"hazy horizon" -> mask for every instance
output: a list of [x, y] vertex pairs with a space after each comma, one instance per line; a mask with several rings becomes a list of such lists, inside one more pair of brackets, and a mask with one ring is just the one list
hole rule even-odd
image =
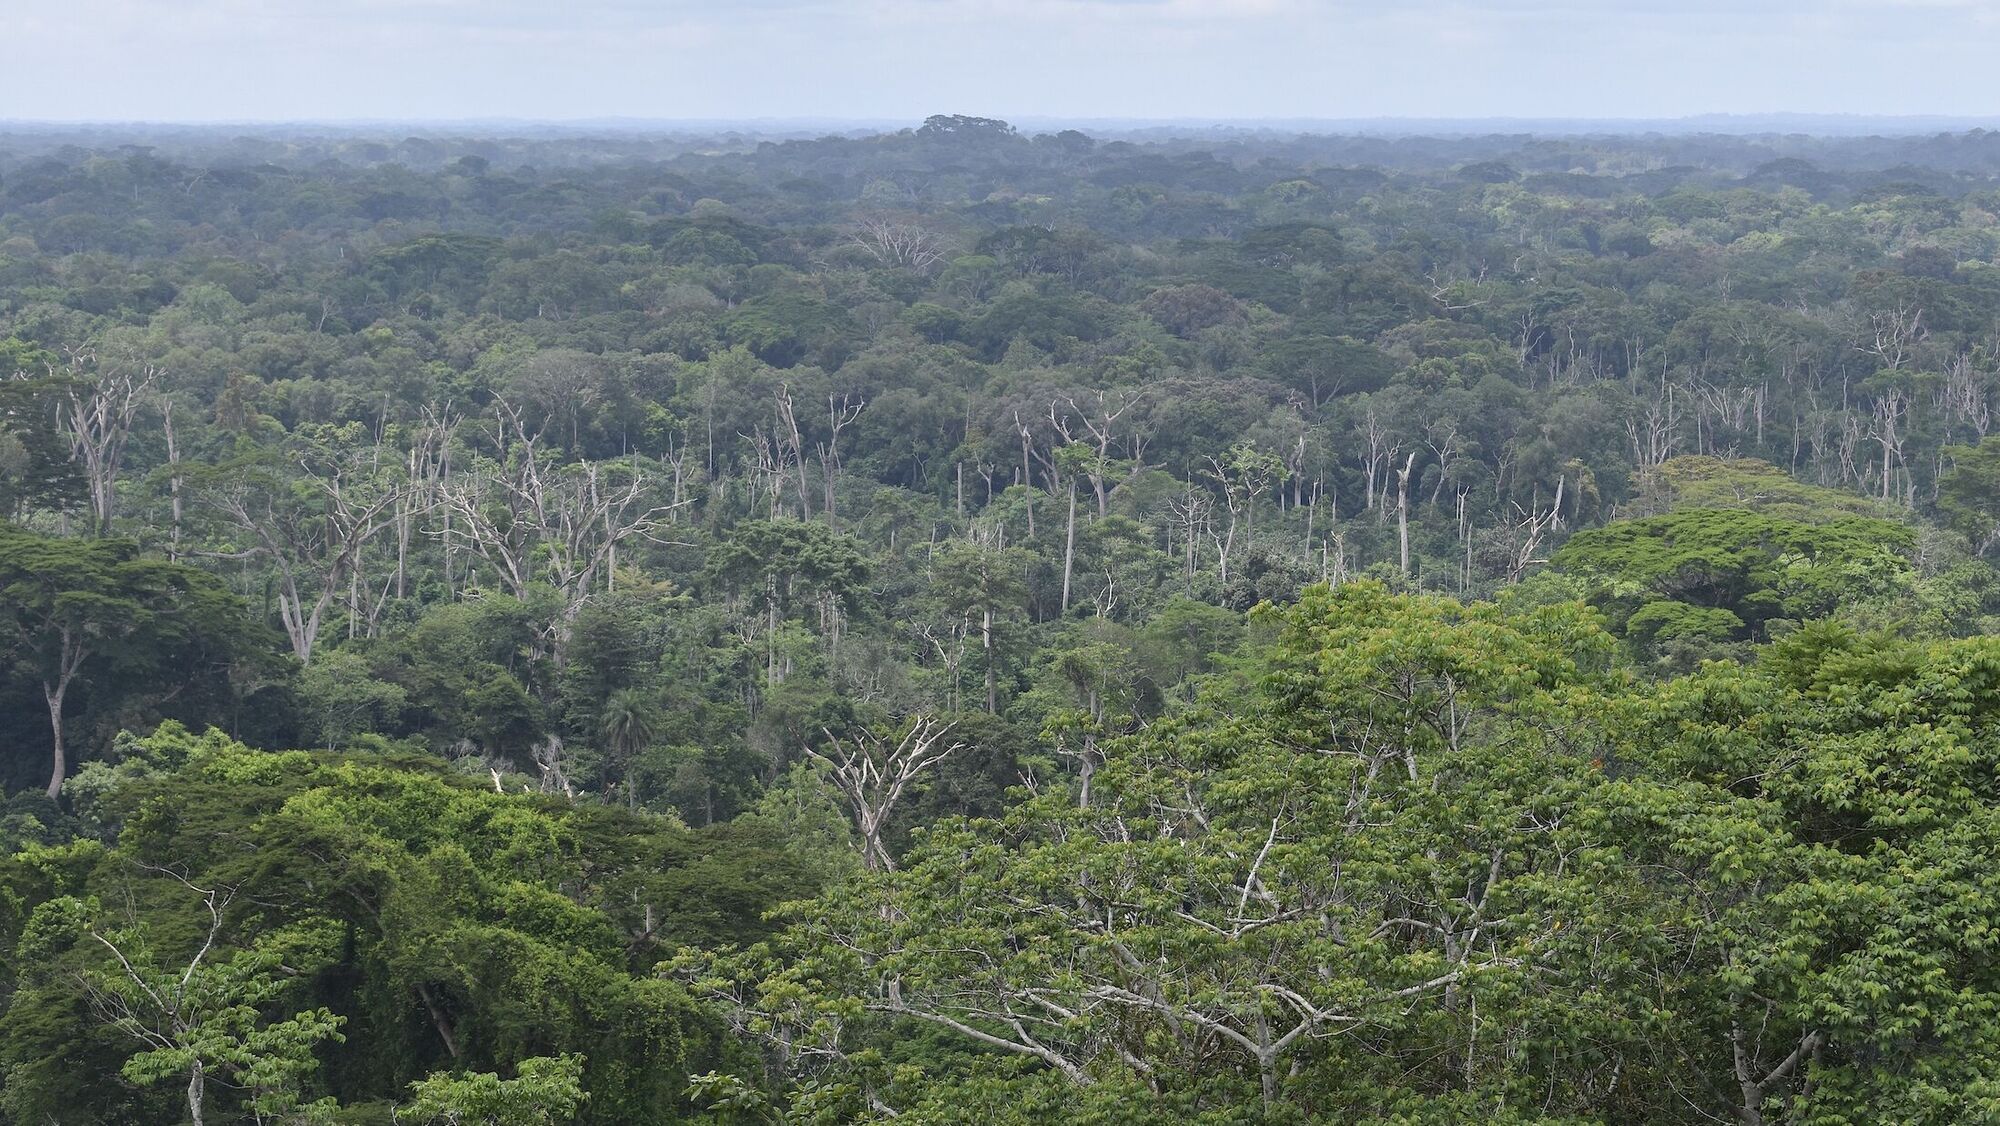
[[2000, 0], [1784, 0], [1588, 3], [1583, 0], [1419, 0], [1390, 9], [1331, 0], [766, 0], [723, 6], [676, 0], [580, 0], [559, 12], [518, 0], [357, 0], [328, 8], [291, 0], [185, 0], [172, 6], [135, 0], [13, 0], [9, 23], [12, 64], [0, 77], [0, 120], [50, 123], [254, 124], [392, 122], [914, 122], [935, 111], [980, 113], [1015, 120], [1199, 123], [1571, 120], [1661, 122], [1714, 114], [1990, 120], [2000, 113], [2000, 87], [1986, 57], [2000, 39]]
[[[1385, 139], [1499, 136], [1811, 136], [1831, 139], [1912, 136], [2000, 129], [2000, 116], [1808, 114], [1778, 112], [1692, 115], [1669, 118], [1508, 117], [1244, 118], [1107, 118], [1022, 116], [1004, 120], [1026, 135], [1074, 129], [1105, 138], [1160, 139], [1203, 135], [1373, 137]], [[518, 117], [182, 120], [132, 119], [51, 120], [0, 117], [0, 133], [65, 135], [98, 133], [140, 135], [156, 133], [282, 135], [297, 133], [378, 137], [392, 132], [443, 138], [488, 135], [531, 137], [759, 137], [783, 140], [821, 137], [886, 135], [920, 126], [923, 117], [870, 119], [772, 116], [680, 119], [613, 116], [539, 119]], [[967, 108], [942, 106], [941, 113]]]

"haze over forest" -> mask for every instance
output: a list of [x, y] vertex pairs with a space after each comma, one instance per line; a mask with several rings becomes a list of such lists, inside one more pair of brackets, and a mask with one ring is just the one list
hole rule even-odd
[[0, 117], [34, 120], [262, 121], [636, 118], [651, 120], [839, 119], [907, 123], [941, 110], [991, 113], [1021, 124], [1084, 119], [1307, 120], [1522, 118], [1665, 119], [1704, 114], [1996, 115], [2000, 102], [1987, 74], [2000, 16], [1986, 0], [1750, 0], [1742, 2], [1427, 0], [1391, 5], [1315, 0], [767, 0], [722, 5], [676, 0], [578, 0], [558, 6], [515, 0], [360, 0], [331, 4], [283, 0], [11, 0], [6, 12], [11, 58], [0, 74]]
[[1576, 5], [1512, 0], [1379, 7], [1326, 0], [760, 0], [753, 4], [15, 0], [0, 83], [0, 1122], [29, 1126], [1073, 1123], [1143, 1126], [1979, 1123], [2000, 1112], [2000, 91], [1988, 77], [1996, 13], [1975, 0]]

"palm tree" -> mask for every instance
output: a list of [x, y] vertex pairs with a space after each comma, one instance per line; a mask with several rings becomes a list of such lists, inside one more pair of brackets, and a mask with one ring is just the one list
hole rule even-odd
[[627, 688], [614, 693], [607, 699], [599, 720], [601, 736], [619, 765], [627, 797], [628, 808], [636, 810], [637, 800], [636, 782], [633, 776], [636, 757], [652, 740], [657, 727], [656, 717], [650, 700], [642, 691]]

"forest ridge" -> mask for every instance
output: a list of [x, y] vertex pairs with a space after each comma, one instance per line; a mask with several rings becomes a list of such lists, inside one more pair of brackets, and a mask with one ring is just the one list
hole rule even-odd
[[0, 129], [0, 1117], [15, 1123], [1698, 1122], [1976, 1122], [1999, 1116], [2000, 581], [2000, 134], [1329, 136], [1234, 130], [1099, 137], [946, 114], [901, 131], [781, 140], [748, 132], [378, 136], [357, 129]]

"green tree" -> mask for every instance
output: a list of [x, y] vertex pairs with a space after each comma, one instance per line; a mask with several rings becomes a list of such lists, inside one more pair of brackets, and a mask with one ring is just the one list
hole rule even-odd
[[131, 541], [54, 539], [0, 527], [0, 640], [24, 674], [40, 684], [50, 726], [52, 759], [47, 791], [52, 798], [60, 794], [69, 759], [65, 720], [73, 689], [83, 683], [106, 695], [128, 694], [232, 659], [248, 633], [239, 604], [212, 576], [190, 567], [142, 557]]
[[507, 1080], [492, 1072], [432, 1075], [411, 1085], [413, 1099], [398, 1115], [428, 1126], [552, 1126], [571, 1121], [589, 1097], [581, 1084], [584, 1059], [576, 1055], [524, 1059], [516, 1066], [516, 1077]]
[[1951, 467], [1938, 478], [1938, 511], [1957, 529], [1967, 536], [1976, 551], [1983, 553], [2000, 541], [2000, 435], [1985, 437], [1975, 445], [1947, 447], [1943, 452], [1951, 461]]
[[[1355, 587], [1317, 590], [1275, 624], [1282, 635], [1252, 699], [1221, 691], [1206, 705], [1109, 745], [1097, 786], [1083, 805], [1061, 791], [1029, 798], [998, 820], [935, 825], [899, 868], [806, 905], [781, 937], [719, 967], [682, 962], [698, 983], [756, 1015], [744, 1026], [770, 1033], [805, 1074], [864, 1047], [870, 1019], [949, 1033], [976, 1059], [1018, 1058], [1030, 1071], [982, 1069], [984, 1076], [1051, 1074], [1080, 1089], [1132, 1079], [1162, 1090], [1242, 1091], [1272, 1112], [1351, 1119], [1390, 1089], [1509, 1081], [1505, 1052], [1481, 1058], [1476, 1034], [1545, 973], [1555, 905], [1582, 896], [1566, 857], [1582, 843], [1559, 815], [1598, 779], [1588, 748], [1543, 732], [1573, 729], [1592, 713], [1583, 693], [1611, 648], [1573, 607], [1513, 620], [1494, 610]], [[1442, 1070], [1427, 1080], [1389, 1061], [1424, 1042]]]
[[34, 963], [27, 979], [34, 999], [81, 990], [92, 1018], [132, 1051], [119, 1070], [126, 1079], [143, 1087], [173, 1080], [184, 1090], [187, 1118], [198, 1126], [205, 1121], [212, 1086], [240, 1092], [241, 1107], [261, 1120], [324, 1121], [332, 1101], [307, 1102], [307, 1091], [319, 1065], [314, 1051], [322, 1042], [339, 1039], [343, 1019], [321, 1006], [273, 1019], [266, 1010], [299, 992], [299, 977], [328, 961], [332, 935], [322, 930], [278, 932], [246, 947], [231, 943], [226, 921], [238, 891], [225, 887], [202, 888], [182, 881], [201, 901], [204, 917], [179, 955], [162, 950], [143, 924], [112, 925], [99, 902], [63, 897], [40, 904], [28, 924], [21, 949]]
[[636, 809], [638, 801], [636, 780], [634, 769], [641, 753], [653, 740], [658, 724], [651, 702], [643, 692], [628, 688], [616, 692], [606, 700], [598, 721], [601, 734], [619, 766], [628, 808]]

